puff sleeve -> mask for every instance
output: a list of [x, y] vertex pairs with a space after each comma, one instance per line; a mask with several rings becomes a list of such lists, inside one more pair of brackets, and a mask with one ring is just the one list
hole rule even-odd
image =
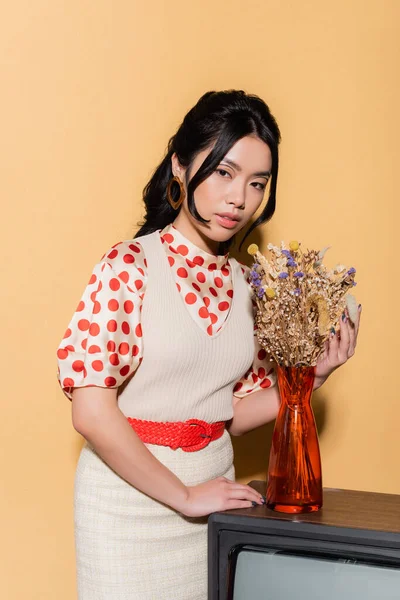
[[[142, 354], [142, 332], [140, 320], [141, 307], [145, 289], [146, 275], [145, 270], [132, 263], [136, 260], [140, 264], [140, 256], [132, 254], [131, 250], [121, 247], [117, 251], [115, 246], [94, 268], [87, 286], [57, 351], [58, 373], [58, 381], [65, 395], [72, 401], [72, 390], [78, 387], [95, 386], [107, 388], [118, 388], [140, 365]], [[122, 264], [114, 258], [121, 254]], [[137, 243], [134, 247], [142, 251]], [[118, 246], [126, 244], [122, 241]], [[142, 266], [146, 264], [144, 259]]]
[[[253, 364], [240, 380], [236, 382], [233, 391], [234, 396], [241, 398], [247, 395], [276, 385], [275, 363], [270, 361], [270, 357], [265, 350], [259, 344], [256, 333], [257, 327], [255, 323], [254, 328], [254, 357]], [[247, 266], [242, 264], [242, 271], [245, 277], [251, 293], [253, 296], [253, 292], [250, 286], [249, 274], [250, 270]], [[254, 316], [256, 313], [257, 307], [255, 301], [252, 299]]]

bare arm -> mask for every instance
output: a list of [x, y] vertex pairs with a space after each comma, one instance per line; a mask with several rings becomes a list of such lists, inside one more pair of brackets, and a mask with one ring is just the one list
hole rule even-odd
[[117, 403], [117, 390], [97, 387], [75, 388], [72, 393], [72, 417], [74, 428], [91, 444], [102, 459], [119, 475], [136, 488], [155, 499], [188, 516], [203, 516], [215, 511], [249, 507], [252, 501], [261, 502], [261, 495], [250, 487], [221, 477], [195, 486], [187, 486], [152, 454], [129, 424], [125, 416], [120, 410]]
[[96, 451], [107, 464], [118, 474], [130, 484], [152, 497], [178, 510], [182, 510], [187, 498], [187, 490], [182, 481], [157, 459], [152, 454], [129, 424], [126, 418], [117, 405], [117, 390], [94, 387], [76, 388], [72, 394], [72, 417], [74, 428], [86, 439], [91, 443]]
[[233, 405], [234, 415], [227, 430], [234, 436], [238, 436], [267, 423], [275, 419], [278, 413], [280, 404], [279, 394], [277, 386], [273, 386], [250, 394], [242, 398], [233, 396]]

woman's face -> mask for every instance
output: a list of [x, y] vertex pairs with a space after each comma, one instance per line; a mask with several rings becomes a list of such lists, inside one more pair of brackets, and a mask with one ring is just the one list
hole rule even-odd
[[[216, 170], [204, 181], [197, 187], [194, 193], [195, 204], [200, 215], [211, 222], [203, 224], [199, 222], [189, 213], [187, 201], [187, 188], [184, 177], [186, 169], [180, 165], [175, 153], [172, 158], [173, 173], [184, 183], [186, 197], [173, 224], [195, 244], [209, 252], [216, 253], [220, 242], [226, 241], [241, 230], [246, 225], [262, 203], [266, 186], [270, 176], [272, 161], [271, 153], [267, 144], [255, 136], [251, 135], [243, 138], [236, 142], [219, 164]], [[214, 147], [211, 146], [198, 154], [193, 163], [189, 173], [189, 182]]]

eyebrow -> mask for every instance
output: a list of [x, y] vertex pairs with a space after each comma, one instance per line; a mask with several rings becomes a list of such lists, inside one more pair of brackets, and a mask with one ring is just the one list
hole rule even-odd
[[[220, 162], [225, 162], [227, 163], [241, 173], [242, 169], [236, 162], [235, 162], [230, 159], [225, 158]], [[264, 177], [268, 178], [272, 175], [270, 171], [260, 171], [262, 172], [257, 172], [252, 175], [255, 177]]]

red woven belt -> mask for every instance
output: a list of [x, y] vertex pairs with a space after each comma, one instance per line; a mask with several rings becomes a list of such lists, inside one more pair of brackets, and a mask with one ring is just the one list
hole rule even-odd
[[208, 423], [204, 421], [196, 419], [191, 419], [184, 422], [158, 422], [143, 420], [127, 417], [127, 420], [143, 442], [153, 444], [168, 446], [174, 449], [180, 448], [186, 452], [191, 452], [199, 450], [205, 447], [212, 441], [221, 437], [225, 428], [225, 422]]

